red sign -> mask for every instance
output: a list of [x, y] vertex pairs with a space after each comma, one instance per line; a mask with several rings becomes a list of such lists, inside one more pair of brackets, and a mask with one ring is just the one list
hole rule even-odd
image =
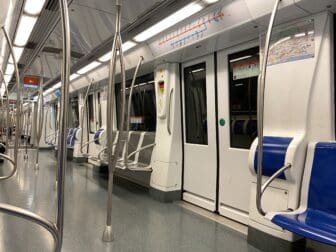
[[36, 76], [25, 76], [23, 81], [24, 85], [27, 85], [38, 86], [40, 82], [40, 77]]

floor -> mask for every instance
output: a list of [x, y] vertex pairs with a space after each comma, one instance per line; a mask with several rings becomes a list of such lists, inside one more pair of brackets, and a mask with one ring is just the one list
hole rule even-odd
[[[69, 162], [66, 174], [65, 217], [63, 252], [86, 251], [110, 251], [117, 252], [138, 251], [154, 252], [203, 251], [255, 252], [259, 251], [246, 243], [246, 237], [239, 232], [228, 228], [215, 221], [197, 214], [178, 203], [161, 203], [150, 198], [147, 193], [142, 190], [115, 186], [113, 198], [113, 225], [115, 236], [115, 241], [111, 243], [104, 243], [101, 239], [106, 217], [106, 202], [107, 194], [106, 187], [107, 179], [94, 172], [90, 165]], [[33, 211], [51, 220], [55, 220], [56, 193], [55, 189], [55, 170], [56, 162], [52, 151], [40, 151], [40, 170], [34, 171], [34, 150], [29, 150], [30, 158], [28, 162], [23, 161], [23, 155], [20, 155], [20, 166], [17, 174], [9, 180], [0, 182], [0, 202], [7, 203]], [[40, 251], [51, 251], [53, 244], [51, 236], [41, 228], [24, 220], [6, 215], [0, 213], [0, 251], [12, 252], [23, 251], [35, 252]], [[7, 164], [0, 164], [1, 173], [6, 173], [9, 168]]]

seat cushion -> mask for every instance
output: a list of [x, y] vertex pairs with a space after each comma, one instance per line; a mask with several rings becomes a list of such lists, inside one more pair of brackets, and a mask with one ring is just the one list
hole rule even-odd
[[290, 215], [276, 215], [272, 220], [273, 223], [287, 230], [297, 234], [316, 241], [334, 246], [336, 246], [336, 216], [325, 212], [308, 208], [306, 211], [300, 214]]

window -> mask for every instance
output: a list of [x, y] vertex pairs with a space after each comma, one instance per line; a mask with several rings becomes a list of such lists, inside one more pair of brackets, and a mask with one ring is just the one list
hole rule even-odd
[[99, 130], [102, 126], [102, 118], [101, 103], [101, 93], [99, 92], [97, 93], [98, 109], [98, 122]]
[[257, 90], [259, 70], [259, 48], [257, 47], [245, 51], [229, 55], [229, 85], [230, 107], [230, 135], [231, 147], [238, 148], [249, 149], [253, 141], [257, 136]]
[[70, 106], [69, 123], [69, 127], [71, 128], [75, 128], [79, 127], [79, 112], [78, 97], [75, 97], [70, 100]]
[[184, 69], [184, 84], [185, 106], [185, 116], [186, 138], [187, 143], [208, 145], [207, 118], [207, 111], [206, 88], [206, 63], [202, 63], [195, 65], [191, 66]]
[[[135, 84], [133, 91], [131, 108], [129, 121], [130, 131], [143, 131], [154, 132], [156, 129], [156, 101], [154, 81], [154, 72], [137, 78]], [[120, 113], [121, 91], [121, 87], [120, 82], [116, 87], [117, 114], [118, 128], [119, 128]], [[132, 80], [128, 80], [126, 83], [126, 101], [125, 114], [127, 113], [127, 109], [131, 84]]]
[[88, 102], [88, 119], [89, 131], [92, 135], [93, 134], [96, 132], [95, 118], [94, 111], [94, 95], [92, 94], [91, 93], [88, 97], [87, 104]]

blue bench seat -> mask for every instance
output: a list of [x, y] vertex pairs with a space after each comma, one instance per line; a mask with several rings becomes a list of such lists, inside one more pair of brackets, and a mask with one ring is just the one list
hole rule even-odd
[[289, 213], [279, 213], [271, 214], [271, 221], [284, 229], [310, 239], [336, 247], [336, 142], [321, 142], [309, 146], [305, 171], [302, 187], [301, 204], [299, 210]]

